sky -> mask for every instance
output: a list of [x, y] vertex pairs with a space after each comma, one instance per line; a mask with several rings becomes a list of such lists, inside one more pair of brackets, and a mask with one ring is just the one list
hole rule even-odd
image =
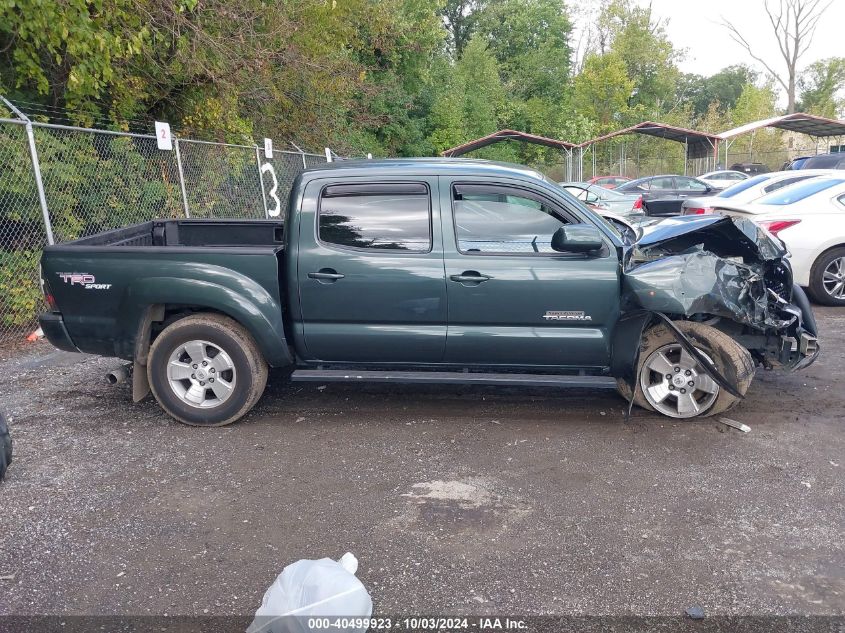
[[[757, 55], [764, 58], [776, 69], [782, 69], [784, 65], [764, 9], [764, 0], [651, 0], [654, 15], [669, 19], [666, 29], [675, 47], [686, 49], [686, 58], [678, 65], [683, 72], [711, 75], [729, 65], [744, 63], [765, 72], [761, 65], [747, 55], [744, 49], [731, 39], [726, 28], [720, 25], [721, 18], [725, 17], [735, 25], [750, 42]], [[836, 56], [845, 56], [845, 45], [842, 27], [845, 22], [845, 0], [833, 0], [820, 21], [811, 45], [800, 63], [801, 67], [819, 59]], [[647, 6], [650, 0], [636, 0], [643, 6]], [[770, 0], [770, 6], [776, 7], [778, 0]]]
[[[726, 28], [720, 25], [721, 16], [735, 24], [749, 41], [758, 56], [776, 63], [780, 60], [780, 54], [764, 9], [764, 0], [709, 0], [705, 2], [686, 0], [651, 0], [654, 15], [669, 18], [667, 32], [676, 47], [687, 48], [687, 59], [679, 65], [682, 71], [710, 75], [729, 65], [744, 62], [764, 70], [757, 62], [749, 58], [743, 49], [731, 39]], [[828, 57], [845, 55], [845, 44], [842, 39], [842, 26], [845, 22], [845, 0], [833, 0], [820, 21], [811, 45], [804, 58], [805, 63]], [[777, 7], [777, 0], [770, 1], [770, 6]], [[642, 0], [640, 4], [649, 4]]]

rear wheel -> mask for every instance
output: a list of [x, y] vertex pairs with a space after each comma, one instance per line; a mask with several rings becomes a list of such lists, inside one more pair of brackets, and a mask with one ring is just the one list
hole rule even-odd
[[[697, 361], [684, 349], [665, 325], [659, 325], [646, 332], [641, 343], [637, 382], [633, 402], [641, 407], [674, 418], [704, 417], [726, 412], [741, 400], [720, 387]], [[754, 376], [754, 363], [749, 352], [724, 333], [712, 327], [696, 322], [679, 321], [674, 324], [690, 339], [697, 350], [714, 363], [721, 374], [744, 396]], [[619, 393], [628, 400], [632, 391], [625, 381], [618, 379]]]
[[845, 306], [845, 247], [836, 247], [819, 256], [811, 268], [809, 291], [814, 300], [824, 305]]
[[165, 411], [180, 422], [197, 426], [222, 426], [236, 421], [250, 410], [260, 398], [266, 386], [268, 367], [252, 337], [240, 324], [225, 316], [214, 314], [198, 314], [183, 318], [171, 324], [156, 338], [151, 347], [147, 369], [149, 382], [154, 396]]

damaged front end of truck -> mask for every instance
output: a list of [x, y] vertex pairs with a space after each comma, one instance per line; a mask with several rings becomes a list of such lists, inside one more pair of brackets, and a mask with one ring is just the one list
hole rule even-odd
[[644, 230], [641, 236], [624, 250], [623, 261], [624, 305], [626, 312], [644, 311], [665, 315], [674, 320], [683, 319], [703, 322], [723, 331], [751, 352], [755, 360], [766, 368], [780, 367], [793, 370], [805, 367], [813, 362], [819, 353], [816, 322], [803, 289], [795, 285], [785, 246], [747, 218], [712, 216], [667, 219]]

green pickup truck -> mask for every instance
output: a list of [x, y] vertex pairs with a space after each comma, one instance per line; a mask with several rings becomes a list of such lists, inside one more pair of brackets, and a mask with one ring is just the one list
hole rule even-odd
[[793, 282], [786, 251], [778, 240], [749, 221], [716, 216], [683, 217], [620, 231], [535, 170], [484, 161], [445, 159], [343, 161], [304, 172], [295, 180], [285, 217], [267, 220], [156, 220], [46, 248], [41, 262], [43, 287], [50, 310], [39, 318], [44, 332], [55, 347], [130, 360], [135, 401], [152, 393], [168, 414], [189, 425], [228, 425], [248, 412], [262, 395], [270, 367], [287, 368], [292, 381], [363, 381], [613, 388], [640, 406], [678, 419], [717, 414], [741, 401], [758, 366], [796, 369], [811, 363], [818, 353], [816, 325], [806, 295]]

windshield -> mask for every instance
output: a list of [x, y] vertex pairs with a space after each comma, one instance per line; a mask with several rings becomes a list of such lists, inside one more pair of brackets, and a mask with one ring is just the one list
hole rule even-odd
[[717, 197], [724, 198], [730, 198], [760, 183], [770, 179], [772, 176], [764, 174], [765, 175], [759, 175], [742, 181], [727, 188], [718, 194]]
[[845, 183], [845, 179], [841, 178], [815, 178], [774, 192], [763, 197], [756, 201], [758, 204], [773, 205], [787, 205], [802, 200], [815, 194], [840, 184]]

